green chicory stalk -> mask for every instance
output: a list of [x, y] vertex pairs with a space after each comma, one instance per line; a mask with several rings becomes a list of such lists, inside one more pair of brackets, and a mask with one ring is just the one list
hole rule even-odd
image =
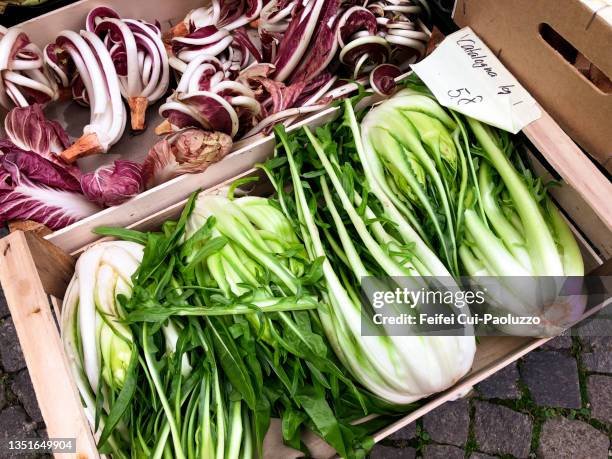
[[[97, 244], [82, 255], [78, 266], [87, 268], [94, 278], [111, 279], [110, 272], [92, 258], [113, 248], [112, 259], [128, 287], [116, 287], [110, 281], [99, 285], [112, 305], [113, 318], [106, 318], [127, 336], [130, 352], [126, 354], [121, 346], [98, 338], [84, 342], [80, 337], [88, 330], [84, 321], [78, 322], [80, 304], [90, 290], [98, 291], [78, 267], [67, 296], [63, 331], [65, 344], [92, 424], [100, 435], [99, 450], [114, 457], [235, 458], [263, 457], [263, 440], [273, 416], [281, 419], [283, 439], [290, 446], [307, 452], [301, 438], [303, 427], [315, 432], [344, 457], [363, 457], [372, 444], [370, 435], [385, 425], [398, 410], [353, 382], [325, 338], [325, 331], [315, 311], [320, 305], [321, 260], [310, 260], [291, 223], [272, 200], [250, 197], [232, 200], [218, 196], [193, 196], [178, 221], [166, 222], [159, 233], [142, 233], [130, 230], [106, 228], [97, 232], [131, 241]], [[86, 375], [105, 375], [106, 354], [121, 357], [115, 379], [88, 380]], [[121, 266], [128, 258], [125, 246], [137, 253], [127, 268]], [[89, 361], [90, 351], [93, 358], [102, 354], [102, 360]], [[354, 423], [369, 415], [377, 415], [364, 422]]]
[[540, 183], [523, 164], [507, 134], [489, 127], [472, 118], [454, 116], [455, 120], [427, 93], [406, 89], [371, 110], [362, 121], [362, 136], [368, 164], [375, 164], [376, 180], [390, 184], [385, 188], [390, 197], [406, 205], [435, 237], [427, 240], [455, 275], [528, 276], [546, 276], [583, 275], [584, 269], [578, 247], [567, 226]]
[[166, 315], [158, 322], [130, 322], [125, 319], [133, 307], [130, 298], [152, 305], [157, 287], [168, 283], [167, 265], [143, 273], [143, 266], [148, 269], [155, 260], [150, 253], [160, 248], [164, 251], [170, 246], [156, 236], [152, 236], [153, 243], [143, 247], [140, 243], [117, 241], [100, 243], [86, 251], [79, 259], [73, 279], [66, 293], [62, 316], [62, 337], [88, 419], [99, 435], [99, 451], [117, 458], [242, 458], [255, 457], [256, 451], [252, 415], [218, 365], [214, 353], [215, 338], [220, 332], [212, 327], [203, 328], [199, 320], [180, 321]]
[[[499, 293], [489, 293], [489, 299], [496, 309], [521, 315], [539, 315], [546, 324], [548, 309], [540, 306], [532, 291], [537, 289], [540, 297], [555, 300], [558, 289], [553, 284], [563, 281], [562, 276], [583, 276], [584, 268], [579, 248], [567, 224], [546, 192], [546, 188], [525, 165], [508, 134], [485, 125], [474, 119], [447, 112], [438, 104], [430, 93], [409, 81], [409, 87], [369, 111], [362, 121], [362, 138], [365, 151], [363, 164], [372, 169], [371, 175], [382, 184], [388, 198], [398, 202], [404, 212], [411, 212], [425, 231], [427, 244], [437, 253], [454, 276], [495, 277]], [[568, 322], [579, 316], [582, 306], [578, 305], [568, 308]], [[529, 331], [523, 327], [517, 332], [524, 333]], [[512, 334], [518, 330], [507, 328]]]
[[420, 235], [442, 255], [443, 259], [454, 274], [458, 273], [457, 251], [455, 219], [456, 211], [454, 198], [460, 193], [460, 188], [455, 184], [460, 183], [459, 177], [463, 172], [451, 134], [457, 125], [437, 103], [424, 96], [416, 95], [407, 96], [401, 92], [372, 111], [361, 124], [364, 132], [362, 162], [371, 171], [372, 179], [381, 184], [388, 198], [394, 201], [406, 218], [414, 218], [418, 222]]
[[[276, 157], [263, 166], [274, 185], [283, 211], [299, 232], [311, 260], [321, 259], [325, 288], [322, 293], [325, 301], [319, 309], [319, 316], [328, 338], [339, 358], [357, 380], [376, 395], [393, 404], [405, 405], [449, 387], [470, 369], [475, 350], [474, 336], [420, 336], [416, 328], [402, 336], [371, 323], [367, 314], [363, 314], [359, 291], [362, 281], [369, 276], [387, 278], [397, 276], [419, 285], [421, 276], [438, 276], [456, 289], [452, 276], [424, 240], [404, 212], [407, 203], [390, 198], [387, 191], [390, 187], [371, 169], [361, 141], [360, 129], [351, 102], [346, 101], [344, 120], [318, 129], [315, 134], [307, 128], [288, 136], [281, 127], [276, 127], [277, 143]], [[362, 326], [377, 330], [370, 336], [364, 335]]]

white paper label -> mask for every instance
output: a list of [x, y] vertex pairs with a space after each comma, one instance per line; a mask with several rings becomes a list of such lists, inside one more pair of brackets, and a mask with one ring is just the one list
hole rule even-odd
[[466, 27], [446, 37], [430, 55], [420, 62], [411, 66], [413, 70], [430, 89], [442, 105], [491, 125], [516, 134], [524, 127], [541, 116], [541, 112], [536, 102], [503, 65], [491, 51], [470, 28]]

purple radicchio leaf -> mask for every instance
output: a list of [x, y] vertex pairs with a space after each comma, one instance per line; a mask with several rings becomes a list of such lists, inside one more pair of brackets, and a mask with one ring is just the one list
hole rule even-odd
[[12, 220], [31, 220], [45, 225], [54, 230], [62, 228], [102, 210], [86, 199], [80, 192], [80, 185], [77, 179], [60, 166], [35, 153], [24, 151], [4, 140], [0, 145], [0, 149], [3, 153], [0, 157], [0, 223], [5, 223]]
[[99, 6], [92, 9], [88, 14], [86, 20], [86, 29], [90, 32], [94, 31], [98, 22], [106, 18], [120, 19], [119, 15], [116, 11], [109, 7], [103, 6]]
[[247, 50], [256, 62], [262, 62], [262, 57], [260, 51], [252, 41], [248, 35], [246, 28], [242, 27], [233, 31], [234, 42], [239, 44], [242, 47]]
[[222, 159], [231, 150], [232, 140], [230, 136], [220, 132], [203, 131], [193, 128], [179, 131], [168, 136], [154, 145], [149, 152], [143, 164], [144, 180], [148, 189], [183, 174], [203, 172], [208, 166]]
[[220, 18], [218, 23], [220, 27], [228, 25], [240, 17], [243, 13], [244, 9], [241, 0], [227, 0], [221, 2], [220, 11]]
[[8, 137], [15, 145], [24, 150], [34, 152], [44, 156], [51, 154], [58, 154], [62, 152], [70, 146], [70, 139], [59, 123], [46, 119], [42, 110], [41, 105], [35, 104], [30, 106], [21, 108], [17, 107], [11, 110], [7, 115], [5, 119], [5, 129]]
[[308, 82], [315, 78], [328, 66], [335, 56], [338, 46], [338, 41], [335, 36], [336, 34], [336, 21], [341, 5], [341, 0], [327, 0], [324, 4], [320, 19], [318, 23], [309, 48], [303, 58], [302, 62], [289, 78], [292, 83], [303, 81]]
[[395, 90], [397, 86], [395, 79], [403, 73], [400, 68], [391, 64], [381, 64], [374, 69], [370, 74], [370, 85], [376, 93], [382, 96], [390, 96]]
[[[6, 139], [0, 140], [0, 158], [2, 161], [6, 158], [19, 169], [20, 172], [31, 180], [48, 186], [69, 191], [81, 192], [79, 179], [70, 172], [60, 165], [48, 160], [33, 152], [26, 151], [16, 146]], [[40, 161], [36, 160], [36, 157], [40, 157]]]
[[163, 117], [167, 118], [170, 123], [180, 128], [193, 127], [200, 127], [225, 133], [232, 136], [236, 135], [239, 123], [235, 109], [230, 104], [217, 94], [205, 91], [199, 91], [192, 93], [180, 94], [176, 94], [177, 100], [187, 107], [188, 112], [180, 111], [173, 108], [175, 104], [167, 103], [160, 107], [160, 112]]
[[279, 45], [277, 54], [274, 63], [276, 67], [275, 79], [279, 81], [285, 81], [302, 61], [321, 16], [322, 9], [325, 3], [325, 0], [314, 0], [309, 4], [302, 2], [298, 3], [294, 9], [292, 19]]
[[63, 151], [70, 146], [70, 139], [59, 123], [45, 118], [41, 105], [35, 104], [24, 108], [17, 107], [12, 109], [5, 117], [5, 130], [8, 137], [13, 144], [21, 150], [33, 152], [56, 164], [78, 178], [80, 174], [79, 169], [64, 162], [59, 155]]
[[90, 173], [83, 175], [81, 179], [81, 186], [84, 193], [90, 200], [102, 206], [113, 206], [121, 204], [139, 193], [143, 190], [143, 171], [141, 165], [132, 161], [122, 160], [116, 160], [113, 165], [103, 166]]

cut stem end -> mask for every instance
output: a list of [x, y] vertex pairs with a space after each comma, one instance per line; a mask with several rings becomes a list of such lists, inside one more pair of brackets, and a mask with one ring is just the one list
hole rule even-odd
[[79, 158], [96, 154], [102, 153], [105, 151], [100, 143], [96, 133], [90, 133], [85, 135], [84, 135], [74, 142], [71, 146], [61, 153], [61, 156], [63, 160], [69, 163], [73, 163]]
[[173, 128], [171, 123], [168, 120], [164, 120], [163, 122], [158, 125], [155, 129], [155, 131], [156, 135], [164, 135], [173, 132]]
[[135, 97], [129, 97], [128, 102], [131, 112], [131, 126], [132, 130], [139, 131], [144, 130], [145, 126], [145, 117], [146, 111], [148, 104], [148, 100], [146, 97], [139, 96]]

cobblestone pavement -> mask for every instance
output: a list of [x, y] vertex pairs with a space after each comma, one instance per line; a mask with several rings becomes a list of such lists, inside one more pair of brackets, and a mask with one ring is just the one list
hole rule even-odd
[[468, 397], [443, 405], [416, 422], [397, 432], [377, 445], [370, 455], [371, 459], [386, 459], [422, 457], [426, 459], [453, 459], [458, 458], [481, 459], [497, 457], [539, 458], [604, 459], [612, 457], [611, 443], [612, 429], [612, 337], [560, 336], [477, 385]]
[[[0, 444], [4, 445], [6, 441], [13, 439], [45, 439], [47, 436], [43, 420], [17, 338], [16, 333], [4, 297], [0, 292], [1, 297], [0, 306]], [[7, 459], [15, 457], [24, 458], [30, 457], [35, 458], [52, 456], [30, 455], [14, 455], [2, 450], [0, 454], [1, 459]]]
[[[405, 459], [419, 457], [428, 459], [538, 457], [546, 458], [601, 459], [611, 457], [610, 440], [612, 433], [612, 337], [596, 337], [560, 336], [479, 384], [468, 397], [444, 405], [384, 440], [371, 451], [371, 459]], [[0, 302], [0, 443], [14, 438], [46, 438], [46, 432], [12, 322], [3, 295]], [[0, 458], [5, 459], [28, 456], [12, 456], [2, 452]]]

